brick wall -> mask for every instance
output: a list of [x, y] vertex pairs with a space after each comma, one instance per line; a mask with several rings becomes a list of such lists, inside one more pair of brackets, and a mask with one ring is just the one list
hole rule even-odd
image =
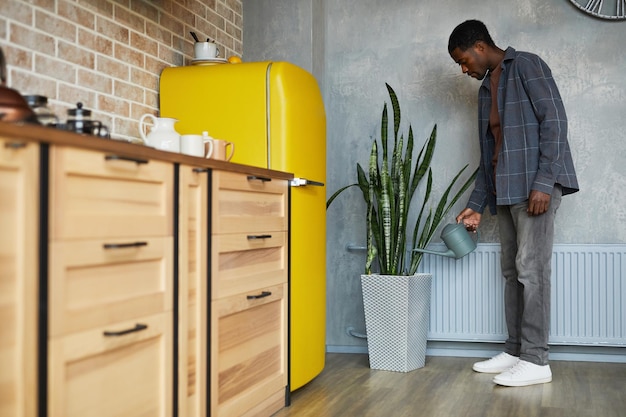
[[129, 139], [138, 137], [138, 118], [145, 113], [158, 114], [158, 76], [165, 67], [189, 64], [193, 54], [193, 40], [189, 31], [195, 31], [200, 39], [213, 38], [219, 44], [222, 58], [242, 54], [242, 0], [0, 0], [0, 43], [7, 61], [8, 85], [24, 94], [37, 94], [49, 97], [49, 107], [65, 122], [68, 109], [75, 108], [78, 101], [92, 111], [92, 118], [101, 121], [110, 127], [114, 139]]

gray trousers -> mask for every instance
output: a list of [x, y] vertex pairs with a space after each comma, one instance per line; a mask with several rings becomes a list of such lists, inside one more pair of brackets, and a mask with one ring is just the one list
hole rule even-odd
[[507, 206], [498, 206], [497, 213], [501, 246], [501, 266], [503, 275], [506, 281], [504, 297], [506, 322], [508, 331], [508, 338], [505, 343], [505, 352], [526, 361], [539, 365], [547, 365], [549, 349], [548, 344], [550, 320], [551, 264], [555, 215], [561, 201], [561, 186], [554, 186], [549, 208], [547, 212], [538, 216], [530, 216], [527, 212], [528, 202]]

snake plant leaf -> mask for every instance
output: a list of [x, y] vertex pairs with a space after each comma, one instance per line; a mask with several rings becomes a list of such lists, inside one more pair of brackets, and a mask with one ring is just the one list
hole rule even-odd
[[387, 89], [389, 94], [392, 105], [394, 116], [394, 137], [397, 137], [399, 131], [401, 115], [400, 107], [398, 99], [396, 94], [392, 87], [387, 83], [385, 83]]
[[361, 190], [365, 201], [367, 204], [370, 200], [370, 185], [369, 176], [365, 172], [361, 166], [361, 165], [357, 163], [357, 184]]
[[381, 144], [383, 155], [383, 160], [387, 160], [388, 142], [388, 116], [387, 105], [385, 102], [383, 109], [381, 120]]
[[328, 209], [328, 208], [335, 199], [344, 191], [349, 188], [354, 186], [358, 186], [360, 184], [355, 183], [343, 187], [339, 189], [330, 197], [329, 198], [326, 203], [326, 209]]
[[437, 132], [437, 125], [435, 124], [432, 130], [429, 138], [422, 148], [418, 156], [417, 163], [411, 187], [413, 191], [417, 188], [421, 181], [423, 177], [430, 167], [434, 153], [435, 148], [436, 144]]
[[367, 212], [366, 218], [367, 230], [367, 241], [366, 245], [367, 251], [365, 267], [365, 274], [371, 274], [371, 266], [376, 257], [376, 249], [372, 242], [374, 238], [373, 225], [374, 224], [373, 219], [374, 214], [373, 203], [369, 196], [373, 195], [373, 190], [371, 190], [371, 181], [368, 184], [370, 188], [368, 189]]

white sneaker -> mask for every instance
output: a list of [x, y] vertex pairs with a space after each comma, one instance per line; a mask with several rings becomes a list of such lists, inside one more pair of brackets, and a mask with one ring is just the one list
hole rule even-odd
[[503, 352], [486, 361], [477, 362], [473, 364], [473, 370], [477, 372], [484, 373], [501, 373], [508, 370], [516, 365], [519, 360], [519, 358], [508, 354]]
[[499, 385], [515, 387], [527, 386], [537, 384], [548, 383], [552, 381], [552, 373], [549, 365], [541, 366], [520, 359], [517, 364], [512, 368], [494, 377], [493, 382]]

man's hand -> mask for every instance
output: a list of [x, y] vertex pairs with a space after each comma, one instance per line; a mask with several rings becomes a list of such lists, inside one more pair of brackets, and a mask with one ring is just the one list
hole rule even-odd
[[469, 208], [465, 208], [456, 218], [457, 223], [463, 223], [466, 229], [469, 231], [475, 232], [480, 224], [481, 218], [481, 214]]
[[537, 216], [545, 213], [548, 209], [550, 203], [551, 195], [536, 190], [532, 190], [529, 197], [528, 206], [527, 211], [529, 215], [533, 216]]

